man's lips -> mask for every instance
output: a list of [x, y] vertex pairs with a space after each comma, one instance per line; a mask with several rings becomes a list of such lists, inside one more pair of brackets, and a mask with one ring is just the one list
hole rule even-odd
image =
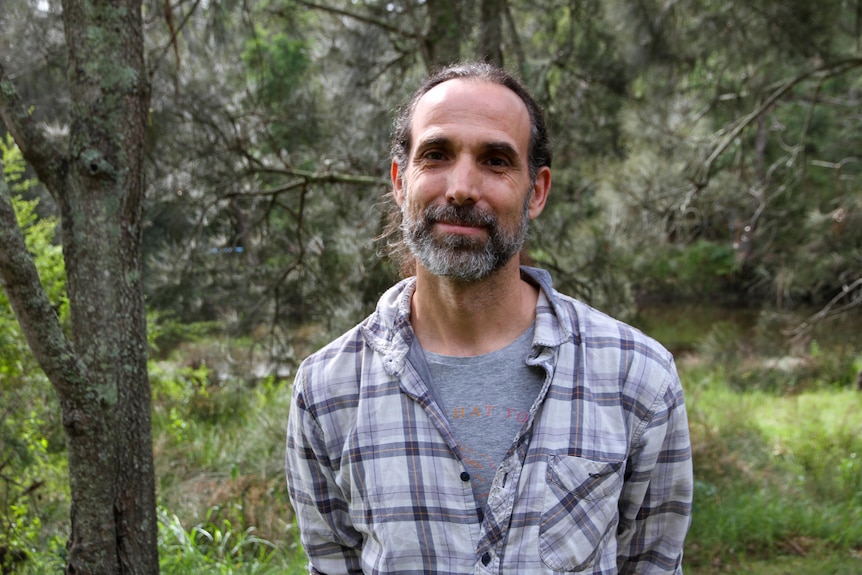
[[484, 234], [487, 233], [485, 226], [475, 225], [463, 223], [440, 221], [436, 221], [435, 225], [439, 231], [446, 233], [450, 233], [474, 235]]

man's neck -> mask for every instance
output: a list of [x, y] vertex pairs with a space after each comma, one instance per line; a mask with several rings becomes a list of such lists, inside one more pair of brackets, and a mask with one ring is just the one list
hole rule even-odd
[[417, 282], [411, 308], [411, 323], [424, 350], [454, 356], [475, 356], [501, 349], [522, 335], [534, 320], [538, 289], [521, 279], [517, 256], [504, 267], [485, 279], [477, 282], [463, 282], [430, 274], [420, 266], [417, 272]]

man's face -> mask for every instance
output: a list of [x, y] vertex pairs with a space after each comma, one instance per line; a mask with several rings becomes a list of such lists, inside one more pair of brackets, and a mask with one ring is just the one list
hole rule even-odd
[[528, 161], [530, 122], [526, 107], [517, 95], [503, 86], [475, 80], [450, 80], [435, 87], [419, 100], [413, 116], [410, 154], [406, 166], [393, 165], [393, 182], [403, 218], [402, 229], [406, 244], [422, 266], [433, 274], [468, 281], [481, 280], [503, 267], [520, 251], [526, 237], [529, 221], [541, 213], [550, 183], [550, 169], [541, 168], [535, 181], [530, 181]]

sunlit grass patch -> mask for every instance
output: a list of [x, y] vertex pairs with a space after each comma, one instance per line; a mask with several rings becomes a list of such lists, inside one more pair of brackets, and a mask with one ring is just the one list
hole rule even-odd
[[[862, 546], [862, 436], [862, 395], [854, 390], [826, 386], [797, 394], [779, 395], [759, 390], [741, 391], [732, 387], [721, 368], [695, 368], [682, 377], [688, 382], [687, 397], [692, 435], [696, 483], [693, 524], [688, 538], [686, 563], [694, 573], [742, 572], [749, 573], [862, 573], [862, 562], [854, 560]], [[752, 571], [736, 570], [739, 565], [750, 566], [764, 558], [802, 558], [810, 556], [843, 557], [842, 565], [856, 565], [857, 571]]]
[[208, 512], [205, 520], [187, 529], [178, 517], [161, 507], [158, 512], [159, 527], [160, 572], [164, 575], [194, 573], [204, 573], [220, 575], [273, 574], [288, 575], [306, 572], [304, 557], [296, 546], [270, 541], [260, 536], [253, 527], [243, 528], [224, 518], [219, 519], [220, 512], [214, 508]]

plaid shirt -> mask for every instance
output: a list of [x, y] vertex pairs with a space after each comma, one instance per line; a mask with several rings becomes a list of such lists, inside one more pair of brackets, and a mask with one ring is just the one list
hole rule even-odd
[[540, 286], [532, 354], [525, 361], [543, 368], [547, 375], [524, 425], [496, 472], [485, 509], [479, 511], [456, 443], [442, 411], [408, 359], [414, 336], [408, 316], [416, 280], [407, 279], [385, 292], [373, 314], [355, 328], [308, 358], [297, 371], [288, 426], [286, 468], [290, 495], [312, 573], [424, 573], [428, 574], [501, 573], [681, 573], [682, 546], [690, 520], [692, 489], [691, 451], [683, 393], [672, 357], [662, 346], [642, 333], [552, 289], [548, 272], [522, 267], [524, 276]]

